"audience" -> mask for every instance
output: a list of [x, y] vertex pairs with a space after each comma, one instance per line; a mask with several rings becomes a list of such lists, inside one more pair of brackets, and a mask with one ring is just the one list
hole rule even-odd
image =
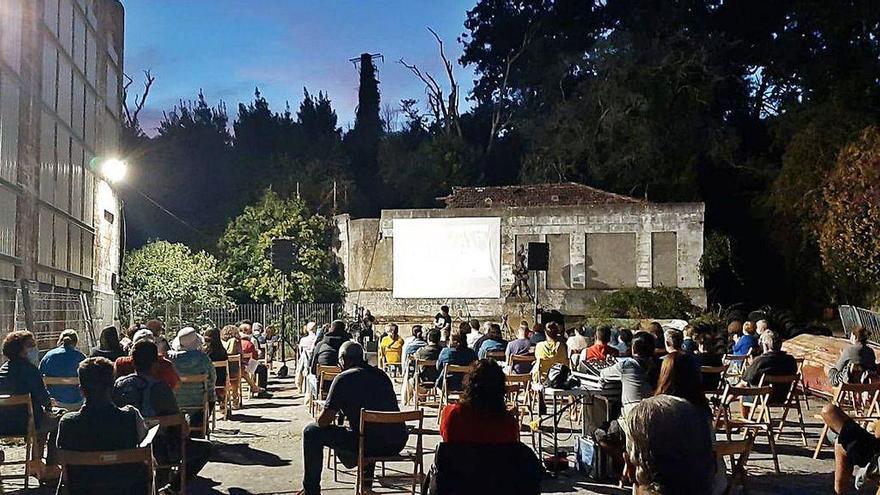
[[[133, 406], [146, 418], [179, 414], [180, 411], [173, 391], [164, 383], [157, 380], [150, 375], [150, 371], [159, 358], [157, 346], [149, 340], [142, 340], [134, 345], [132, 353], [135, 365], [136, 373], [116, 379], [111, 396], [116, 407]], [[160, 464], [166, 465], [178, 461], [180, 457], [180, 432], [175, 428], [170, 428], [166, 431], [160, 431], [153, 441], [153, 453]], [[212, 444], [208, 440], [188, 438], [186, 442], [186, 479], [193, 479], [207, 463], [212, 449]], [[175, 492], [180, 490], [179, 476], [171, 477], [168, 469], [157, 471], [157, 486], [164, 487], [170, 480], [170, 486]], [[220, 330], [213, 329], [218, 335]]]
[[759, 338], [765, 331], [769, 330], [769, 325], [768, 320], [762, 319], [755, 322], [755, 333]]
[[642, 401], [632, 409], [627, 421], [626, 473], [638, 486], [638, 493], [665, 495], [712, 494], [717, 463], [713, 451], [713, 435], [709, 422], [705, 420], [705, 411], [683, 399], [667, 395], [659, 395]]
[[400, 336], [398, 327], [395, 323], [391, 323], [386, 326], [387, 334], [380, 342], [379, 347], [379, 355], [383, 365], [392, 365], [399, 366], [402, 362], [402, 354], [404, 342]]
[[463, 322], [461, 326], [467, 325], [468, 332], [467, 335], [467, 341], [468, 345], [471, 349], [478, 350], [477, 343], [483, 337], [489, 326], [489, 322], [484, 322], [476, 328], [472, 327], [469, 322]]
[[[298, 389], [302, 390], [304, 388], [303, 383], [310, 371], [309, 365], [315, 347], [316, 335], [315, 329], [318, 325], [313, 321], [309, 321], [304, 328], [297, 347], [297, 352], [298, 356], [296, 365], [295, 378], [295, 383]], [[372, 334], [372, 326], [370, 326], [370, 341], [375, 337]]]
[[570, 353], [575, 353], [579, 354], [590, 345], [586, 337], [587, 330], [585, 326], [576, 326], [571, 332], [566, 342], [566, 345]]
[[[397, 397], [392, 382], [384, 372], [367, 364], [362, 346], [355, 342], [349, 341], [342, 344], [338, 354], [338, 360], [343, 370], [332, 382], [324, 407], [316, 423], [311, 423], [304, 428], [302, 438], [304, 470], [301, 495], [317, 495], [321, 493], [320, 485], [324, 447], [331, 447], [342, 464], [349, 468], [357, 466], [359, 440], [360, 410], [383, 411], [398, 411]], [[407, 443], [408, 434], [404, 424], [371, 424], [365, 431], [365, 453], [369, 456], [388, 456], [398, 454]], [[371, 489], [375, 465], [369, 464], [363, 467], [365, 477], [363, 488], [367, 490]], [[334, 424], [340, 412], [348, 421], [348, 428]]]
[[[428, 331], [428, 344], [414, 352], [417, 360], [437, 361], [443, 349], [440, 344], [441, 334], [440, 330], [433, 328]], [[430, 382], [436, 382], [439, 374], [436, 367], [426, 366], [419, 372], [418, 380], [423, 383]]]
[[464, 376], [462, 398], [455, 404], [447, 405], [441, 413], [440, 432], [443, 442], [477, 444], [504, 444], [517, 442], [519, 438], [519, 421], [507, 408], [505, 400], [505, 376], [501, 367], [494, 360], [482, 359], [473, 364], [470, 371]]
[[546, 328], [546, 340], [538, 343], [535, 350], [536, 362], [533, 371], [533, 381], [540, 383], [544, 382], [551, 367], [556, 364], [561, 364], [568, 367], [569, 361], [568, 352], [561, 329], [557, 323], [551, 321]]
[[[41, 480], [53, 480], [61, 476], [56, 464], [55, 439], [59, 417], [51, 413], [52, 404], [49, 393], [43, 383], [41, 374], [37, 366], [39, 362], [39, 354], [33, 334], [27, 331], [12, 331], [7, 334], [3, 341], [2, 352], [7, 361], [0, 366], [0, 394], [17, 395], [30, 395], [37, 438], [34, 459], [41, 459], [44, 446], [48, 444], [45, 466], [40, 461], [36, 471]], [[0, 417], [0, 436], [9, 435], [19, 435], [27, 432], [27, 412], [23, 407], [12, 411], [5, 409]]]
[[[467, 328], [461, 327], [450, 336], [449, 345], [447, 348], [443, 349], [438, 357], [436, 367], [439, 373], [438, 379], [436, 385], [440, 390], [445, 374], [445, 369], [447, 364], [462, 366], [467, 366], [478, 359], [477, 353], [467, 346], [467, 334], [461, 332], [466, 332], [470, 330], [469, 325]], [[446, 377], [447, 385], [447, 390], [454, 391], [461, 391], [463, 377], [459, 372]]]
[[751, 321], [746, 321], [742, 327], [743, 333], [735, 342], [732, 349], [732, 354], [739, 356], [748, 356], [755, 355], [760, 351], [759, 346], [758, 339], [756, 335], [755, 326]]
[[621, 357], [628, 357], [632, 356], [633, 331], [627, 328], [621, 328], [618, 335], [618, 343], [617, 348], [619, 353], [618, 356]]
[[822, 411], [822, 417], [825, 423], [837, 436], [834, 445], [835, 464], [834, 469], [834, 493], [840, 495], [848, 492], [847, 487], [853, 474], [854, 467], [860, 467], [855, 480], [855, 490], [860, 492], [867, 478], [877, 476], [878, 460], [880, 453], [880, 430], [875, 423], [873, 434], [869, 432], [846, 414], [837, 404], [827, 404]]
[[[58, 429], [57, 445], [59, 449], [82, 452], [125, 450], [137, 448], [146, 435], [144, 420], [139, 411], [132, 406], [116, 407], [111, 400], [111, 392], [114, 384], [113, 365], [108, 359], [100, 358], [87, 358], [79, 366], [78, 372], [84, 403], [80, 411], [67, 413], [61, 418]], [[124, 464], [112, 466], [93, 467], [87, 466], [70, 466], [66, 476], [66, 488], [71, 495], [104, 494], [140, 495], [146, 492], [149, 482], [148, 474], [143, 464]]]
[[621, 416], [626, 417], [631, 410], [643, 399], [652, 396], [659, 372], [654, 355], [655, 345], [653, 337], [649, 332], [638, 332], [633, 339], [632, 349], [633, 357], [618, 359], [615, 364], [604, 369], [600, 372], [601, 380], [606, 381], [621, 381], [622, 390], [621, 399], [623, 411]]
[[529, 338], [530, 346], [537, 346], [537, 344], [546, 340], [545, 325], [536, 322], [532, 329], [532, 332]]
[[[742, 375], [742, 381], [751, 386], [757, 386], [764, 375], [795, 375], [797, 371], [797, 364], [794, 357], [781, 350], [782, 340], [776, 332], [768, 330], [760, 336], [760, 344], [763, 349], [763, 353], [754, 359], [750, 365], [745, 369]], [[784, 400], [788, 391], [783, 388], [774, 389], [770, 402], [779, 402]]]
[[99, 345], [91, 349], [89, 357], [103, 357], [109, 360], [114, 363], [118, 358], [127, 355], [120, 343], [118, 332], [116, 326], [108, 326], [101, 331], [99, 339]]
[[[45, 354], [40, 362], [39, 369], [43, 376], [68, 378], [77, 377], [78, 365], [87, 358], [76, 347], [78, 343], [78, 336], [75, 330], [67, 329], [62, 332], [57, 342], [56, 347]], [[59, 407], [69, 410], [77, 410], [82, 404], [82, 397], [77, 386], [71, 385], [55, 385], [48, 387], [49, 395], [57, 402]]]
[[151, 331], [155, 337], [163, 336], [165, 332], [164, 324], [161, 320], [155, 319], [151, 319], [145, 324], [145, 328]]
[[877, 372], [876, 356], [874, 350], [868, 346], [868, 331], [862, 326], [853, 327], [850, 337], [850, 344], [842, 350], [837, 362], [829, 369], [828, 374], [829, 380], [832, 386], [837, 386], [850, 381], [850, 368], [854, 366], [863, 371], [873, 373]]
[[[216, 372], [210, 357], [202, 350], [204, 343], [201, 336], [193, 327], [185, 327], [179, 331], [171, 345], [172, 351], [169, 356], [177, 371], [181, 376], [192, 375], [208, 375], [207, 384], [216, 384]], [[177, 392], [177, 401], [179, 406], [190, 413], [190, 425], [194, 428], [202, 426], [202, 422], [213, 409], [216, 399], [215, 386], [197, 383], [183, 383]], [[203, 411], [203, 395], [206, 388], [208, 393], [208, 411]]]
[[[525, 356], [531, 354], [531, 343], [527, 337], [529, 329], [527, 322], [522, 321], [517, 330], [516, 339], [508, 343], [505, 352], [508, 362], [511, 362], [510, 357], [515, 355], [518, 356]], [[531, 363], [515, 363], [511, 371], [515, 374], [525, 374], [531, 372]]]
[[496, 323], [490, 323], [488, 331], [478, 350], [478, 357], [481, 359], [485, 358], [489, 352], [505, 352], [508, 343], [503, 339], [500, 325]]
[[670, 395], [684, 399], [705, 411], [707, 418], [711, 417], [711, 411], [709, 403], [705, 395], [699, 369], [694, 366], [687, 353], [680, 352], [671, 352], [662, 361], [657, 387], [654, 395]]
[[[152, 375], [157, 379], [167, 384], [171, 389], [176, 391], [179, 387], [180, 381], [179, 376], [172, 362], [168, 358], [161, 356], [152, 371]], [[132, 356], [124, 356], [117, 358], [115, 364], [115, 368], [116, 376], [123, 376], [134, 373], [135, 370]], [[156, 343], [154, 334], [149, 329], [141, 329], [132, 337], [132, 344], [144, 339]]]
[[350, 337], [346, 331], [346, 327], [344, 322], [340, 320], [334, 320], [328, 333], [322, 336], [321, 342], [317, 343], [312, 355], [309, 367], [309, 374], [306, 379], [307, 390], [311, 397], [317, 397], [318, 385], [317, 366], [337, 366], [339, 362], [338, 358], [339, 354], [339, 350], [345, 342], [349, 341]]
[[[254, 396], [260, 398], [270, 398], [273, 396], [266, 391], [268, 383], [268, 370], [264, 364], [259, 363], [260, 351], [254, 343], [255, 339], [252, 338], [252, 326], [248, 323], [242, 323], [239, 327], [239, 331], [243, 369], [241, 371], [242, 376], [248, 383]], [[252, 358], [258, 362], [255, 367], [248, 366]], [[251, 368], [254, 368], [251, 374]]]
[[617, 357], [619, 354], [619, 350], [609, 344], [611, 337], [611, 328], [606, 325], [600, 325], [596, 330], [596, 336], [595, 343], [591, 346], [584, 349], [581, 354], [581, 361], [600, 360], [605, 360], [610, 357]]

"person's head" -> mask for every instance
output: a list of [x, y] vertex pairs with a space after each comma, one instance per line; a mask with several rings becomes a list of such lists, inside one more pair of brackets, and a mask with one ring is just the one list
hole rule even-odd
[[562, 338], [562, 330], [556, 322], [550, 322], [546, 328], [546, 336], [548, 340], [555, 342], [559, 342]]
[[339, 350], [338, 358], [340, 366], [343, 370], [349, 369], [356, 366], [363, 366], [365, 362], [364, 349], [359, 343], [352, 341], [347, 341], [342, 344]]
[[496, 323], [491, 323], [489, 329], [486, 335], [489, 339], [501, 341], [502, 339], [502, 331], [500, 325]]
[[95, 358], [87, 358], [79, 364], [78, 371], [81, 392], [87, 402], [91, 400], [110, 400], [110, 395], [114, 382], [114, 371], [113, 364], [110, 360], [100, 357]]
[[133, 335], [132, 340], [132, 344], [142, 340], [148, 340], [152, 342], [156, 342], [156, 338], [150, 330], [146, 329], [143, 329], [138, 331]]
[[588, 330], [586, 325], [577, 325], [574, 330], [575, 334], [582, 337], [586, 337]]
[[698, 346], [698, 351], [701, 353], [715, 353], [715, 338], [711, 333], [707, 332], [698, 335], [696, 339]]
[[[157, 347], [160, 356], [167, 356], [170, 346], [170, 345], [167, 339], [164, 335], [160, 335], [156, 337], [154, 341]], [[199, 351], [204, 344], [202, 339], [198, 346]]]
[[330, 333], [334, 335], [344, 335], [346, 331], [346, 326], [344, 321], [340, 320], [334, 320], [331, 325], [330, 329]]
[[463, 378], [463, 391], [460, 402], [464, 405], [469, 406], [481, 412], [500, 415], [505, 414], [507, 410], [505, 402], [505, 376], [503, 370], [493, 359], [482, 359], [471, 365], [470, 371]]
[[386, 327], [386, 331], [391, 337], [395, 339], [398, 337], [399, 331], [397, 324], [393, 323], [389, 323]]
[[121, 351], [122, 349], [117, 328], [114, 326], [109, 326], [102, 329], [99, 339], [100, 348], [104, 350], [114, 350]]
[[469, 323], [470, 322], [464, 322], [464, 321], [459, 324], [458, 333], [465, 335], [469, 334], [471, 331], [471, 327]]
[[312, 321], [309, 321], [304, 327], [304, 333], [305, 335], [314, 334], [315, 330], [317, 326], [316, 322]]
[[133, 340], [134, 335], [140, 330], [141, 330], [141, 326], [137, 323], [132, 323], [127, 329], [125, 333], [125, 336], [132, 340]]
[[763, 319], [757, 321], [755, 325], [755, 329], [756, 333], [760, 335], [761, 334], [768, 330], [769, 326], [767, 320]]
[[78, 342], [78, 336], [76, 331], [72, 329], [67, 329], [62, 331], [57, 341], [56, 345], [60, 347], [61, 346], [75, 348]]
[[446, 305], [442, 305], [440, 309], [442, 314], [447, 315], [449, 314], [449, 307]]
[[712, 435], [705, 411], [683, 399], [666, 394], [644, 399], [628, 414], [629, 431], [625, 458], [628, 472], [634, 471], [634, 481], [652, 493], [661, 494], [711, 493], [716, 467], [716, 459], [713, 454]]
[[516, 332], [517, 338], [522, 339], [526, 338], [529, 332], [529, 327], [527, 322], [522, 320], [520, 324], [517, 328]]
[[183, 327], [178, 333], [171, 345], [175, 351], [201, 351], [204, 343], [200, 334], [192, 327]]
[[413, 325], [411, 330], [413, 338], [419, 338], [419, 339], [423, 338], [423, 329], [422, 325]]
[[654, 321], [649, 324], [648, 331], [654, 336], [655, 340], [660, 341], [658, 342], [663, 342], [664, 336], [663, 330], [661, 324], [658, 322]]
[[683, 334], [681, 331], [674, 329], [669, 329], [665, 331], [664, 337], [664, 341], [667, 352], [671, 353], [682, 349], [683, 341]]
[[484, 335], [488, 334], [490, 327], [492, 323], [487, 321], [485, 321], [477, 331], [481, 334]]
[[33, 354], [38, 356], [38, 352], [34, 335], [28, 331], [14, 331], [8, 333], [4, 339], [2, 347], [2, 354], [9, 360], [24, 359], [34, 361]]
[[220, 336], [220, 330], [215, 327], [210, 327], [203, 334], [205, 342], [205, 352], [210, 353], [214, 350], [217, 350], [223, 347], [222, 342]]
[[632, 354], [637, 357], [644, 358], [649, 358], [653, 356], [656, 347], [655, 340], [652, 334], [644, 331], [640, 331], [634, 335], [632, 342]]
[[230, 339], [234, 339], [238, 338], [238, 328], [233, 325], [227, 325], [222, 328], [221, 333], [221, 337], [224, 342]]
[[428, 331], [427, 335], [427, 339], [430, 344], [436, 345], [440, 343], [441, 339], [441, 333], [439, 329], [433, 328]]
[[475, 318], [471, 318], [468, 323], [470, 327], [473, 332], [479, 331], [481, 325], [479, 320]]
[[618, 337], [619, 341], [628, 347], [628, 348], [632, 346], [633, 336], [633, 331], [627, 328], [621, 328]]
[[146, 328], [152, 332], [154, 336], [158, 336], [164, 334], [164, 325], [160, 320], [156, 319], [152, 319], [146, 322]]
[[685, 338], [689, 339], [693, 339], [695, 334], [695, 330], [693, 326], [689, 324], [684, 327], [684, 328], [682, 332]]
[[754, 323], [750, 321], [747, 321], [743, 324], [742, 329], [743, 333], [746, 334], [752, 335], [756, 332]]
[[252, 326], [248, 323], [244, 323], [244, 322], [239, 325], [239, 333], [243, 336], [250, 336], [252, 333]]
[[252, 330], [253, 334], [257, 335], [261, 335], [263, 332], [263, 328], [262, 324], [258, 322], [254, 322], [252, 325]]
[[543, 324], [539, 323], [535, 323], [532, 328], [532, 332], [535, 333], [545, 334], [545, 327]]
[[451, 333], [449, 340], [449, 347], [456, 349], [462, 349], [467, 348], [467, 332], [460, 329]]
[[142, 340], [133, 345], [132, 356], [135, 369], [138, 373], [150, 373], [153, 367], [159, 358], [159, 353], [156, 344], [148, 340]]
[[663, 358], [655, 395], [666, 394], [682, 398], [708, 411], [710, 406], [703, 392], [701, 372], [685, 354], [680, 352], [672, 352]]
[[742, 334], [744, 325], [743, 326], [743, 322], [737, 319], [729, 321], [727, 328], [727, 332], [729, 337], [737, 336]]
[[596, 330], [595, 337], [597, 341], [607, 345], [611, 339], [611, 330], [610, 326], [606, 325], [600, 325]]
[[780, 351], [782, 346], [782, 340], [777, 332], [770, 330], [768, 330], [760, 335], [759, 340], [761, 345], [764, 352], [776, 351]]
[[853, 344], [865, 344], [869, 341], [868, 332], [864, 326], [857, 326], [852, 329], [850, 339]]

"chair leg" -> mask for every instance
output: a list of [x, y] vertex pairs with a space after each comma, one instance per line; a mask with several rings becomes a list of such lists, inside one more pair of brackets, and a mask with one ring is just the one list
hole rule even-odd
[[781, 474], [779, 464], [778, 455], [776, 451], [776, 444], [774, 440], [774, 434], [771, 426], [768, 425], [766, 429], [767, 434], [771, 452], [773, 458], [774, 466], [776, 474]]
[[804, 418], [803, 416], [803, 412], [800, 406], [800, 403], [796, 403], [796, 411], [798, 416], [798, 420], [801, 431], [802, 442], [804, 447], [806, 447], [807, 443]]
[[813, 455], [813, 459], [818, 459], [825, 442], [825, 439], [827, 435], [829, 428], [827, 425], [824, 425], [821, 432], [816, 448]]

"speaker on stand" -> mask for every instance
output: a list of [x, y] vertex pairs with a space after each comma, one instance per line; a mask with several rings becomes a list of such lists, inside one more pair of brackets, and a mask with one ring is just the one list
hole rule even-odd
[[538, 295], [539, 291], [538, 282], [538, 272], [542, 271], [546, 272], [549, 268], [549, 243], [545, 242], [528, 242], [527, 269], [534, 272], [534, 316], [536, 324], [539, 320], [539, 308]]
[[289, 343], [286, 326], [287, 322], [287, 306], [286, 285], [288, 275], [292, 273], [298, 261], [298, 250], [292, 238], [286, 237], [272, 239], [271, 246], [267, 249], [265, 253], [270, 260], [274, 268], [278, 270], [282, 273], [281, 285], [281, 300], [282, 304], [281, 319], [281, 358], [282, 364], [276, 375], [281, 378], [288, 376], [289, 372], [286, 362], [286, 348]]

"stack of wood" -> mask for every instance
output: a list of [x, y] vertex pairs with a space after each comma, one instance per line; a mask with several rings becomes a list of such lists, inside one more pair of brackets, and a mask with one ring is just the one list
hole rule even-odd
[[[837, 361], [843, 349], [851, 343], [848, 339], [832, 337], [802, 334], [790, 339], [783, 343], [783, 350], [797, 358], [805, 359], [802, 372], [807, 388], [811, 392], [823, 395], [830, 395], [832, 388], [828, 379], [828, 371]], [[874, 352], [880, 362], [880, 345], [870, 342], [870, 346]]]

